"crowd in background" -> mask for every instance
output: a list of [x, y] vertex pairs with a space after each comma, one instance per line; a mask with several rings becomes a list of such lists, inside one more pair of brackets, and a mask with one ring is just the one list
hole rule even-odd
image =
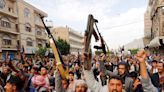
[[91, 62], [93, 67], [89, 70], [85, 70], [83, 67], [83, 63], [88, 61], [86, 61], [87, 56], [81, 55], [75, 56], [77, 55], [72, 55], [62, 56], [64, 62], [69, 68], [69, 79], [62, 79], [60, 72], [56, 63], [53, 58], [43, 57], [41, 58], [38, 54], [30, 58], [24, 58], [24, 63], [20, 60], [17, 59], [13, 60], [8, 59], [0, 61], [0, 92], [164, 92], [164, 56], [157, 54], [146, 53], [146, 52], [142, 50], [135, 55], [128, 54], [124, 55], [125, 54], [117, 55], [107, 55], [103, 54], [93, 56]]

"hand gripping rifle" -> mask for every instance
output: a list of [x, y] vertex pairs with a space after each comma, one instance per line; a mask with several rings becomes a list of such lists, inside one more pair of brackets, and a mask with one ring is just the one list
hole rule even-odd
[[[90, 14], [88, 17], [87, 30], [85, 31], [85, 35], [84, 40], [85, 38], [84, 42], [85, 44], [84, 51], [84, 55], [87, 57], [84, 62], [84, 69], [86, 70], [90, 70], [91, 68], [91, 51], [90, 44], [92, 33], [95, 38], [97, 42], [98, 41], [100, 36], [101, 44], [101, 46], [94, 46], [94, 48], [98, 49], [102, 49], [103, 53], [106, 54], [106, 46], [109, 52], [109, 49], [103, 38], [100, 33], [96, 24], [98, 21], [99, 20], [94, 19], [93, 15]], [[99, 37], [98, 36], [95, 30], [94, 29], [94, 23], [99, 34]]]
[[68, 80], [68, 66], [66, 65], [65, 64], [63, 61], [62, 57], [59, 50], [57, 46], [57, 44], [54, 38], [53, 37], [53, 36], [50, 31], [49, 29], [45, 24], [43, 19], [44, 17], [40, 15], [40, 17], [45, 28], [48, 35], [49, 41], [50, 41], [50, 45], [54, 53], [55, 58], [57, 67], [58, 67], [60, 73], [62, 78], [67, 78]]
[[[87, 30], [85, 31], [84, 42], [85, 43], [84, 50], [84, 54], [86, 57], [85, 61], [84, 62], [84, 69], [86, 70], [90, 70], [91, 68], [91, 56], [92, 58], [91, 54], [91, 50], [90, 46], [91, 38], [92, 34], [95, 34], [95, 32], [93, 26], [96, 21], [97, 23], [97, 20], [92, 17], [94, 16], [90, 14], [88, 17]], [[97, 38], [96, 40], [98, 40], [98, 38], [97, 35], [94, 37]]]

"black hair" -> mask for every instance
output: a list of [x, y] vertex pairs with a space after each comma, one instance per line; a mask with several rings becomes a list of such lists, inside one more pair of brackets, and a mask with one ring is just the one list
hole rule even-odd
[[137, 72], [133, 71], [134, 72], [130, 72], [129, 75], [131, 77], [137, 78]]
[[41, 70], [41, 68], [45, 68], [47, 70], [49, 69], [45, 66], [41, 66], [39, 69], [40, 72]]
[[128, 71], [129, 66], [127, 62], [123, 61], [122, 61], [118, 63], [118, 69], [120, 65], [124, 65], [125, 67], [125, 75], [128, 76], [129, 76], [129, 69]]
[[65, 78], [63, 79], [62, 80], [66, 81], [69, 85], [69, 80]]
[[113, 79], [120, 80], [123, 85], [123, 80], [120, 76], [116, 75], [115, 76], [111, 76], [109, 77], [109, 81], [108, 81], [109, 83], [111, 79]]
[[16, 86], [16, 90], [19, 91], [23, 88], [23, 83], [20, 77], [16, 76], [11, 76], [9, 80], [6, 82]]
[[154, 62], [157, 63], [157, 60], [153, 60], [152, 63]]
[[70, 71], [69, 74], [72, 74], [74, 77], [74, 72]]
[[157, 62], [160, 63], [162, 63], [163, 65], [164, 68], [164, 64], [162, 61]]
[[122, 61], [118, 63], [118, 67], [120, 65], [124, 65], [126, 69], [127, 68], [129, 67], [128, 63], [124, 62], [126, 61]]

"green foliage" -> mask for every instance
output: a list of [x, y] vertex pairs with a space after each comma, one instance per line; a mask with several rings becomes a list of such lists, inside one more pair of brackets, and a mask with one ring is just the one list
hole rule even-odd
[[97, 55], [99, 55], [104, 52], [100, 51], [96, 50], [98, 51], [95, 51], [96, 56]]
[[44, 57], [45, 53], [47, 50], [47, 48], [45, 47], [39, 47], [39, 48], [36, 52], [36, 54], [42, 57]]
[[130, 52], [132, 52], [130, 53], [134, 55], [135, 53], [136, 55], [139, 50], [140, 49], [129, 49]]
[[57, 45], [62, 55], [66, 55], [70, 53], [69, 50], [70, 52], [70, 44], [69, 44], [65, 41], [59, 38], [57, 42]]
[[[99, 55], [104, 52], [102, 51], [96, 50], [98, 51], [95, 51], [96, 56], [97, 55]], [[108, 52], [107, 53], [107, 54], [111, 54], [114, 53], [110, 51]]]

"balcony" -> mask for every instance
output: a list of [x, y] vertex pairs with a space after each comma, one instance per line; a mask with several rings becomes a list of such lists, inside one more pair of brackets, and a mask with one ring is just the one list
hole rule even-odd
[[38, 39], [47, 40], [47, 37], [39, 36], [37, 34], [36, 38]]
[[45, 35], [36, 35], [37, 40], [38, 39], [47, 40], [47, 36]]
[[35, 25], [39, 27], [44, 28], [44, 26], [42, 22], [40, 17], [36, 16], [35, 15], [35, 19], [34, 22], [35, 20]]
[[70, 48], [82, 49], [84, 47], [80, 45], [81, 46], [78, 45], [70, 44]]
[[11, 28], [4, 27], [0, 25], [0, 32], [9, 33], [17, 35], [19, 34], [18, 29], [17, 31], [14, 23], [12, 23], [11, 26]]
[[83, 43], [84, 42], [83, 39], [79, 39], [75, 37], [71, 36], [69, 36], [69, 40], [76, 42]]
[[2, 50], [17, 50], [17, 46], [15, 45], [3, 45], [1, 46]]
[[18, 18], [18, 15], [16, 13], [10, 12], [5, 9], [0, 9], [0, 13], [14, 18]]
[[44, 24], [43, 26], [42, 22], [39, 22], [35, 21], [35, 24], [36, 26], [44, 28]]

